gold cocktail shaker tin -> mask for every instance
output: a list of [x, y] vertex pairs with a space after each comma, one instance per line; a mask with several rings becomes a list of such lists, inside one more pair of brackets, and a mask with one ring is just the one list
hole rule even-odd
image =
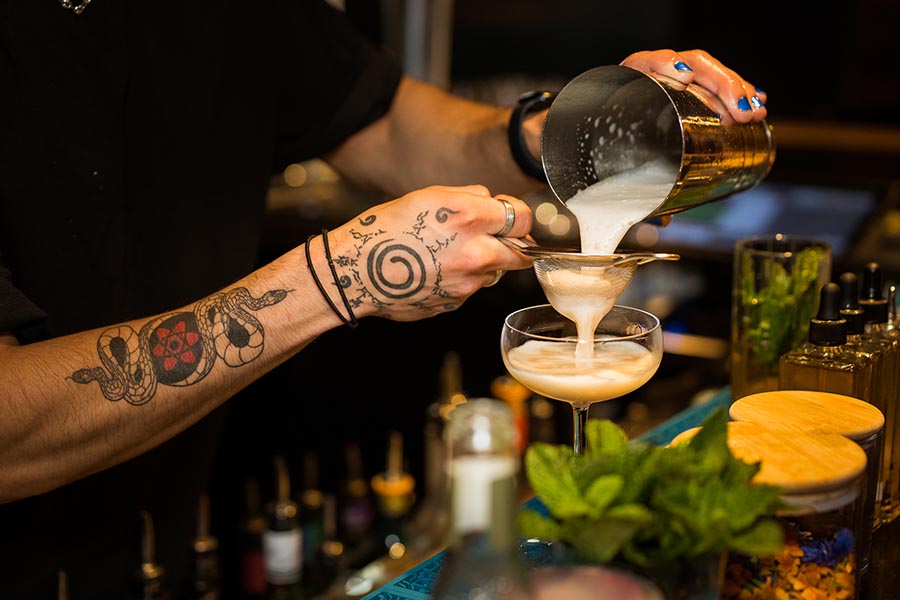
[[766, 121], [739, 124], [733, 121], [724, 105], [710, 92], [694, 84], [688, 86], [624, 66], [602, 66], [584, 72], [565, 85], [549, 108], [542, 134], [542, 162], [550, 187], [563, 205], [578, 192], [608, 178], [625, 174], [649, 163], [665, 163], [672, 178], [670, 191], [647, 218], [668, 215], [748, 189], [760, 183], [770, 172], [776, 153], [773, 129]]

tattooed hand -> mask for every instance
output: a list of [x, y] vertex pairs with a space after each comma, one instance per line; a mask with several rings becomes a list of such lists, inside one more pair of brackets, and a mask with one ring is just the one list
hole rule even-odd
[[[522, 200], [508, 196], [492, 197], [488, 189], [479, 185], [455, 187], [434, 186], [412, 192], [400, 198], [374, 207], [357, 216], [354, 220], [328, 233], [328, 243], [341, 286], [356, 316], [379, 316], [398, 321], [413, 321], [456, 309], [470, 296], [481, 288], [496, 282], [499, 271], [532, 268], [531, 259], [509, 248], [495, 237], [507, 221], [507, 208], [498, 198], [509, 201], [515, 212], [513, 228], [505, 235], [521, 238], [530, 232], [533, 221], [531, 210]], [[321, 237], [311, 241], [313, 250], [321, 253]]]

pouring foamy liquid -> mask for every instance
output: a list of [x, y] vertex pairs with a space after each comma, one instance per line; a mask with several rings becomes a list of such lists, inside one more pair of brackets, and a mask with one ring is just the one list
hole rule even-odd
[[643, 164], [635, 168], [606, 178], [579, 191], [566, 202], [566, 206], [574, 215], [578, 223], [581, 241], [581, 251], [585, 254], [613, 254], [629, 229], [649, 215], [664, 202], [676, 180], [679, 169], [669, 161], [661, 158]]
[[[677, 169], [670, 161], [658, 159], [600, 181], [576, 193], [566, 204], [576, 218], [579, 226], [582, 254], [613, 254], [624, 236], [633, 225], [643, 220], [663, 202], [671, 190], [677, 175]], [[598, 324], [609, 311], [630, 280], [631, 272], [615, 266], [595, 266], [581, 264], [570, 268], [549, 269], [540, 273], [540, 281], [549, 302], [555, 309], [576, 323], [579, 339], [575, 357], [583, 359], [592, 356], [594, 332]]]
[[[639, 343], [630, 341], [605, 342], [603, 337], [594, 338], [597, 326], [611, 309], [630, 280], [634, 266], [594, 266], [588, 263], [576, 263], [569, 267], [541, 263], [539, 258], [536, 267], [542, 287], [553, 309], [575, 322], [578, 338], [573, 356], [571, 345], [532, 339], [508, 352], [510, 374], [527, 387], [545, 396], [569, 402], [577, 406], [618, 397], [643, 385], [655, 371], [660, 358]], [[582, 254], [612, 255], [630, 227], [644, 219], [662, 203], [671, 189], [677, 173], [668, 161], [656, 160], [598, 182], [578, 192], [566, 203], [579, 222]]]

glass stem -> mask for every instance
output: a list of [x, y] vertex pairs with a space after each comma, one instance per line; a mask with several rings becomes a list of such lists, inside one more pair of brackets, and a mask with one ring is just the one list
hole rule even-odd
[[573, 406], [573, 429], [574, 433], [573, 446], [574, 453], [577, 455], [583, 455], [585, 447], [585, 438], [584, 433], [589, 411], [589, 405], [583, 406]]

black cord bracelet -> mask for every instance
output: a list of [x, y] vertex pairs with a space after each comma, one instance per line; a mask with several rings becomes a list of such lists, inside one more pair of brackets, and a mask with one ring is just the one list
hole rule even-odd
[[[350, 321], [342, 315], [335, 304], [330, 298], [325, 288], [318, 277], [312, 262], [310, 251], [310, 242], [317, 234], [312, 234], [306, 239], [305, 249], [305, 253], [308, 266], [310, 272], [316, 285], [324, 298], [333, 311], [341, 320], [345, 324], [351, 327], [355, 327], [358, 323], [355, 317], [351, 314], [352, 319]], [[330, 255], [329, 254], [326, 243], [326, 256]], [[341, 294], [343, 298], [343, 292]], [[330, 265], [330, 256], [329, 263]]]
[[323, 243], [325, 251], [325, 255], [334, 280], [344, 305], [348, 312], [350, 319], [344, 323], [353, 328], [358, 325], [358, 321], [355, 316], [340, 281], [333, 263], [327, 237], [328, 230], [324, 227], [322, 230]]
[[526, 118], [531, 114], [549, 106], [557, 96], [557, 92], [545, 91], [530, 91], [520, 96], [511, 114], [508, 126], [508, 140], [511, 153], [515, 161], [522, 171], [532, 177], [547, 183], [547, 178], [541, 161], [535, 158], [528, 149], [522, 126]]

